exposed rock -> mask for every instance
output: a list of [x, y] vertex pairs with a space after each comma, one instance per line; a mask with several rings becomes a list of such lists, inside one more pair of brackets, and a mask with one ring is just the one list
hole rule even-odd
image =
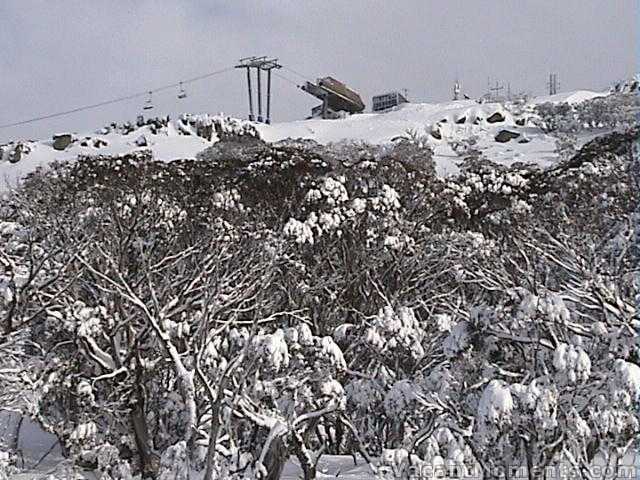
[[145, 136], [143, 135], [142, 135], [135, 140], [135, 144], [139, 147], [144, 147], [148, 146], [148, 142]]
[[533, 173], [539, 173], [543, 170], [540, 165], [530, 162], [521, 161], [517, 161], [511, 164], [511, 168], [515, 169], [519, 169], [528, 172], [527, 176]]
[[532, 140], [526, 136], [521, 136], [523, 137], [518, 140], [518, 143], [523, 144], [529, 143]]
[[129, 121], [122, 126], [122, 133], [123, 135], [127, 135], [132, 132], [135, 131], [136, 127], [134, 127]]
[[96, 148], [100, 148], [105, 147], [109, 144], [108, 143], [106, 140], [100, 138], [96, 138], [93, 142], [93, 146]]
[[486, 121], [491, 124], [504, 122], [506, 119], [504, 115], [500, 112], [496, 112], [492, 114], [492, 115], [488, 117]]
[[8, 159], [9, 163], [13, 164], [18, 163], [22, 158], [24, 145], [20, 143], [18, 143], [14, 149], [10, 152], [9, 151]]
[[464, 124], [466, 122], [466, 118], [465, 116], [461, 116], [454, 122], [457, 124]]
[[180, 123], [177, 125], [177, 129], [179, 133], [186, 136], [190, 136], [191, 135], [191, 131], [184, 125], [181, 123]]
[[0, 147], [0, 160], [4, 159], [10, 163], [18, 163], [24, 156], [28, 155], [31, 151], [31, 147], [29, 143], [20, 141], [21, 142], [7, 144]]
[[506, 143], [513, 139], [520, 137], [520, 133], [514, 132], [507, 130], [502, 130], [495, 136], [495, 141], [501, 143]]
[[59, 134], [53, 136], [53, 148], [60, 151], [65, 150], [73, 141], [73, 136], [70, 134], [64, 133], [66, 134]]
[[436, 139], [441, 140], [442, 138], [442, 134], [439, 127], [438, 128], [437, 124], [433, 126], [430, 133], [432, 134], [430, 135]]
[[524, 118], [520, 118], [515, 120], [516, 125], [521, 126], [525, 126], [526, 119]]

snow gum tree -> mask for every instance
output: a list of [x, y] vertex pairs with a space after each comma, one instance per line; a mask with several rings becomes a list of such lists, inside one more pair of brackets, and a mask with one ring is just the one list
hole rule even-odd
[[[617, 466], [639, 433], [636, 403], [640, 386], [637, 309], [637, 186], [630, 151], [638, 130], [610, 134], [592, 142], [552, 168], [498, 167], [483, 159], [468, 163], [457, 178], [437, 179], [431, 152], [416, 135], [382, 148], [353, 143], [327, 146], [296, 139], [269, 145], [231, 126], [224, 139], [192, 161], [156, 162], [147, 154], [86, 158], [31, 175], [2, 209], [0, 311], [8, 341], [2, 343], [2, 401], [33, 416], [60, 439], [65, 455], [112, 478], [280, 478], [286, 461], [295, 456], [305, 479], [316, 479], [321, 455], [359, 455], [371, 465], [372, 474], [408, 478], [417, 472], [451, 479], [474, 473], [487, 478], [512, 477], [516, 465], [533, 479], [542, 478], [546, 468], [568, 463], [582, 478], [590, 478], [590, 467], [597, 458]], [[27, 386], [26, 402], [17, 394]]]

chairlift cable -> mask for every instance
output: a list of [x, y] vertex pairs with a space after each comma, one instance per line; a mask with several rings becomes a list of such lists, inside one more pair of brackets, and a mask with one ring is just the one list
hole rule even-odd
[[115, 98], [97, 103], [81, 106], [68, 110], [39, 116], [24, 120], [0, 125], [0, 129], [8, 128], [27, 124], [48, 119], [64, 116], [83, 111], [99, 108], [105, 106], [135, 99], [146, 96], [150, 94], [164, 91], [178, 87], [180, 83], [185, 84], [189, 84], [233, 70], [235, 67], [228, 67], [216, 71], [190, 78], [179, 82], [161, 86], [154, 89], [149, 90]]
[[295, 86], [298, 88], [299, 86], [300, 85], [296, 82], [286, 77], [281, 74], [274, 71], [272, 73], [273, 75], [278, 77]]
[[282, 67], [282, 68], [304, 79], [305, 80], [310, 82], [313, 83], [314, 81], [312, 80], [307, 76], [289, 67], [285, 66]]

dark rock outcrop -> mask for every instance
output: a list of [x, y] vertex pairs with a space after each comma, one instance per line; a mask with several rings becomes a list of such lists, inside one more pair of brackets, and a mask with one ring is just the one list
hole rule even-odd
[[13, 164], [17, 163], [22, 159], [23, 153], [23, 148], [22, 144], [18, 144], [9, 154], [8, 157], [8, 161]]
[[66, 134], [53, 135], [53, 149], [60, 151], [65, 150], [73, 141], [73, 135], [64, 133]]
[[31, 149], [28, 143], [22, 142], [18, 142], [15, 144], [10, 144], [4, 147], [4, 153], [0, 150], [0, 159], [6, 154], [6, 160], [10, 163], [14, 164], [19, 162], [22, 158], [30, 153]]
[[502, 130], [495, 136], [495, 141], [501, 143], [506, 143], [513, 139], [520, 137], [520, 133], [514, 132], [507, 130]]
[[504, 122], [506, 119], [504, 115], [500, 112], [496, 112], [492, 114], [492, 115], [488, 117], [486, 121], [491, 124]]
[[438, 125], [436, 123], [431, 129], [430, 133], [432, 137], [438, 140], [441, 140], [442, 138], [442, 134]]

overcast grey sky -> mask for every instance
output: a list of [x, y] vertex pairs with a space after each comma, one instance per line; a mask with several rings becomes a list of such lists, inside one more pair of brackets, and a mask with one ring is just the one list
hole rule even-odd
[[[369, 108], [372, 95], [386, 90], [407, 88], [414, 101], [440, 101], [449, 99], [453, 80], [460, 77], [464, 90], [474, 97], [485, 92], [488, 77], [511, 85], [512, 89], [543, 94], [549, 71], [558, 72], [562, 90], [599, 89], [638, 70], [638, 0], [321, 0], [0, 0], [0, 125], [133, 93], [230, 66], [245, 55], [269, 55], [308, 77], [332, 75], [359, 91]], [[188, 86], [189, 98], [178, 102], [175, 91], [155, 96], [155, 114], [190, 112], [222, 112], [243, 117], [247, 115], [245, 78], [238, 70]], [[143, 98], [96, 110], [0, 131], [0, 140], [49, 137], [54, 131], [89, 131], [112, 121], [132, 120], [139, 113]], [[317, 101], [279, 78], [274, 78], [273, 121], [304, 118]], [[281, 73], [297, 83], [303, 80], [284, 69]]]

